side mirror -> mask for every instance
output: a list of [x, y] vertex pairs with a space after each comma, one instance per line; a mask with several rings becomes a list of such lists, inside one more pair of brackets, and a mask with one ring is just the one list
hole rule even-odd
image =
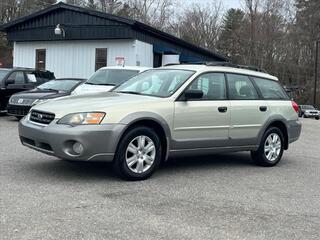
[[5, 84], [6, 82], [6, 85], [14, 84], [16, 82], [12, 79], [6, 79]]
[[203, 91], [199, 90], [194, 90], [188, 89], [190, 90], [185, 91], [184, 96], [185, 100], [194, 99], [201, 99], [203, 96]]

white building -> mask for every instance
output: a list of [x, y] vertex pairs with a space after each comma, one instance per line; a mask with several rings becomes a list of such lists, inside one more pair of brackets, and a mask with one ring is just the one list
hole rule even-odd
[[225, 57], [193, 45], [173, 36], [136, 21], [100, 12], [65, 4], [60, 2], [48, 8], [1, 26], [0, 30], [6, 32], [8, 40], [14, 42], [13, 67], [25, 67], [46, 69], [54, 72], [56, 77], [72, 77], [87, 78], [97, 69], [103, 66], [112, 66], [124, 63], [126, 65], [136, 66], [157, 67], [165, 64], [179, 61], [184, 62], [227, 61]]

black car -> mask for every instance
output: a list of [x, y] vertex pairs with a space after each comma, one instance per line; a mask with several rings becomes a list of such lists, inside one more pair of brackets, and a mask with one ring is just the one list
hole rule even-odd
[[8, 69], [0, 68], [0, 112], [6, 112], [6, 109], [9, 98], [15, 93], [35, 88], [37, 86], [55, 78], [54, 73], [49, 71], [32, 69], [26, 68], [18, 68]]
[[34, 89], [27, 91], [25, 91], [12, 95], [9, 101], [7, 108], [8, 114], [20, 118], [26, 115], [29, 111], [32, 106], [50, 99], [66, 96], [70, 95], [73, 90], [81, 84], [85, 82], [85, 79], [67, 78], [59, 79], [52, 80], [41, 85]]

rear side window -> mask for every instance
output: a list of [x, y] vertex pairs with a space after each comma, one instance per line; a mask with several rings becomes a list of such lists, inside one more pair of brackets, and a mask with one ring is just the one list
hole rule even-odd
[[261, 78], [253, 77], [253, 78], [261, 93], [264, 99], [276, 99], [274, 100], [281, 99], [288, 99], [288, 97], [285, 91], [278, 82]]
[[255, 88], [254, 87], [248, 76], [235, 74], [227, 74], [228, 84], [229, 94], [229, 98], [232, 100], [251, 100], [258, 99], [258, 95]]

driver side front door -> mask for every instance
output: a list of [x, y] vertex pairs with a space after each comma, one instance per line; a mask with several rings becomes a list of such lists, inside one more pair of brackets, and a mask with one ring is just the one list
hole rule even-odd
[[173, 139], [172, 148], [175, 150], [208, 148], [224, 147], [229, 144], [230, 111], [230, 102], [227, 98], [226, 91], [226, 82], [224, 73], [205, 73], [195, 79], [192, 83], [186, 90], [190, 89], [195, 90], [201, 90], [204, 94], [201, 99], [177, 100], [174, 107], [174, 116]]

